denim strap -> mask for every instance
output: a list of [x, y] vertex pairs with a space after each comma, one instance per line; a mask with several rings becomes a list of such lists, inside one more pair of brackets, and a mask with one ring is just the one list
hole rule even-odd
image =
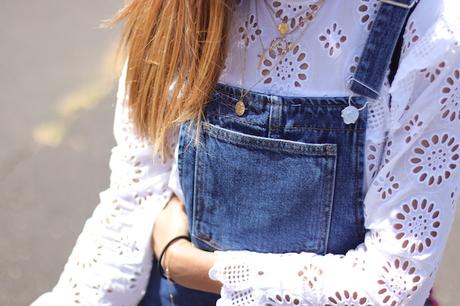
[[356, 94], [375, 99], [379, 97], [381, 88], [397, 42], [410, 11], [415, 4], [417, 0], [381, 0], [381, 6], [377, 14], [367, 40], [355, 73], [350, 83], [350, 90]]

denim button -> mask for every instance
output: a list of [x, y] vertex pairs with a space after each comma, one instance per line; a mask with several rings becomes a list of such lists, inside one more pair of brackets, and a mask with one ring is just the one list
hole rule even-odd
[[242, 116], [244, 114], [245, 110], [245, 106], [243, 101], [239, 100], [235, 105], [235, 111], [238, 116]]

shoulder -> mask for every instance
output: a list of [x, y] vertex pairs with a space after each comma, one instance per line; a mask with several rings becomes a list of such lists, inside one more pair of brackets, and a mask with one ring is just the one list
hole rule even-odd
[[[419, 0], [417, 6], [409, 18], [404, 33], [404, 40], [401, 57], [396, 75], [389, 91], [392, 96], [392, 102], [395, 106], [392, 112], [393, 129], [396, 130], [401, 125], [397, 124], [409, 103], [413, 103], [417, 97], [422, 96], [420, 92], [427, 92], [439, 93], [446, 80], [454, 71], [460, 67], [460, 27], [460, 0]], [[421, 103], [429, 108], [430, 103]]]
[[460, 42], [460, 1], [456, 0], [443, 0], [443, 7], [441, 12], [441, 16], [451, 33], [457, 44]]
[[420, 69], [426, 68], [437, 64], [442, 57], [444, 57], [458, 47], [460, 40], [460, 2], [457, 0], [419, 0], [417, 5], [410, 17], [404, 30], [404, 42], [400, 66], [407, 66], [405, 70], [409, 68]]
[[[420, 31], [420, 36], [432, 35], [436, 35], [436, 38], [454, 41], [458, 42], [460, 37], [460, 1], [456, 0], [419, 0], [417, 6], [408, 21], [408, 27], [412, 23], [416, 25]], [[409, 30], [413, 31], [414, 27]]]

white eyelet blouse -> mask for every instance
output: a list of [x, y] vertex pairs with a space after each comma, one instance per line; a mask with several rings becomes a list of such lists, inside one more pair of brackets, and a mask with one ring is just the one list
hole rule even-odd
[[[454, 217], [460, 189], [460, 4], [455, 0], [421, 0], [411, 16], [405, 29], [403, 49], [398, 71], [392, 84], [385, 83], [381, 99], [370, 101], [366, 139], [365, 180], [365, 226], [368, 231], [364, 243], [343, 255], [302, 253], [296, 254], [262, 254], [244, 251], [217, 252], [218, 261], [210, 271], [210, 277], [223, 283], [219, 305], [423, 305], [433, 285]], [[100, 193], [100, 201], [91, 217], [87, 220], [56, 286], [35, 301], [32, 306], [93, 305], [137, 305], [145, 292], [152, 263], [151, 234], [155, 218], [173, 193], [183, 198], [178, 181], [176, 164], [177, 152], [164, 163], [152, 153], [151, 144], [141, 141], [135, 134], [127, 113], [124, 71], [120, 79], [115, 112], [114, 133], [117, 144], [112, 150], [110, 161], [110, 186]], [[278, 61], [276, 57], [267, 57], [259, 63], [257, 55], [277, 34], [276, 23], [286, 17], [291, 27], [314, 0], [239, 0], [236, 6], [231, 32], [231, 47], [219, 82], [269, 93], [294, 96], [342, 96], [350, 94], [346, 80], [354, 71], [380, 2], [376, 0], [327, 0], [278, 70], [266, 69]], [[241, 75], [245, 47], [247, 47], [247, 65], [242, 84]], [[177, 131], [170, 136], [173, 150], [177, 142]], [[300, 29], [289, 35], [296, 38]]]

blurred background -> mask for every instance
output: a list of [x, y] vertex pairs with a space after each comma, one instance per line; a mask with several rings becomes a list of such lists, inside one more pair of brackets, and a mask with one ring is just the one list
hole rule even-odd
[[[114, 144], [112, 131], [115, 99], [115, 90], [120, 66], [114, 60], [120, 27], [110, 30], [100, 28], [101, 21], [110, 18], [123, 4], [123, 0], [42, 0], [36, 1], [14, 0], [0, 0], [0, 244], [0, 306], [19, 306], [28, 305], [40, 294], [51, 289], [57, 280], [86, 219], [90, 216], [99, 199], [97, 194], [108, 187], [110, 150]], [[436, 283], [435, 294], [442, 306], [460, 306], [460, 265], [457, 260], [460, 249], [460, 217], [457, 217]]]
[[0, 306], [19, 306], [28, 305], [40, 294], [54, 286], [86, 219], [90, 216], [99, 199], [98, 193], [108, 187], [109, 179], [108, 162], [111, 148], [114, 144], [112, 129], [118, 68], [114, 60], [120, 29], [100, 29], [101, 20], [110, 18], [123, 4], [123, 0], [38, 0], [0, 0], [0, 232]]

